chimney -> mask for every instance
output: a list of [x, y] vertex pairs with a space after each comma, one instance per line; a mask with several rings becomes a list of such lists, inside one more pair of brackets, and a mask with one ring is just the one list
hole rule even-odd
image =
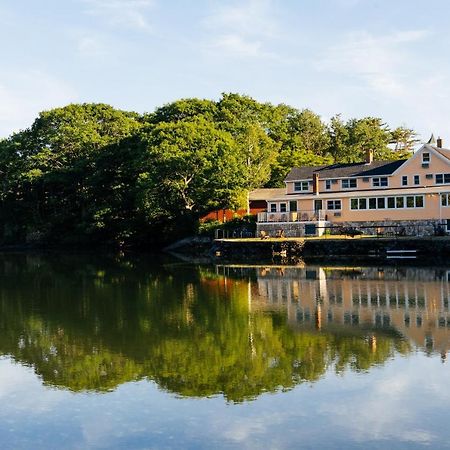
[[373, 161], [373, 151], [369, 149], [368, 148], [365, 152], [365, 160], [366, 164], [371, 164]]
[[313, 173], [313, 194], [319, 194], [319, 174], [317, 173]]
[[437, 139], [437, 146], [438, 148], [442, 148], [442, 144], [443, 144], [442, 140], [439, 136]]

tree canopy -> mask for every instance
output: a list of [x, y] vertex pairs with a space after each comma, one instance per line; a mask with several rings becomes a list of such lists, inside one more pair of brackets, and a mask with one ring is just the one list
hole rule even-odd
[[396, 159], [404, 157], [411, 151], [417, 141], [415, 132], [404, 126], [391, 130], [380, 118], [369, 117], [344, 121], [338, 114], [327, 123], [311, 110], [259, 102], [247, 96], [230, 93], [223, 95], [218, 101], [198, 99], [181, 99], [158, 108], [154, 112], [142, 115], [119, 110], [104, 104], [73, 104], [41, 113], [30, 127], [0, 141], [0, 172], [2, 179], [0, 190], [0, 242], [113, 243], [136, 245], [152, 241], [152, 236], [167, 235], [175, 237], [192, 232], [199, 217], [217, 208], [235, 208], [242, 205], [248, 191], [255, 188], [283, 186], [283, 180], [293, 166], [329, 164], [335, 162], [352, 162], [362, 160], [367, 149], [374, 151], [375, 159]]

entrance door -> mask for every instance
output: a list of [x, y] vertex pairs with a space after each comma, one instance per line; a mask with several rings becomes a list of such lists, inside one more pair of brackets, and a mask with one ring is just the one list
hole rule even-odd
[[314, 208], [315, 212], [322, 210], [322, 200], [314, 200]]

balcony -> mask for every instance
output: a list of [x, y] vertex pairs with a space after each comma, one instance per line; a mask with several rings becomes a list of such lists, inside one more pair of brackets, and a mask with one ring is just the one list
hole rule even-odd
[[280, 223], [303, 222], [314, 222], [327, 220], [326, 219], [327, 216], [325, 210], [311, 210], [309, 211], [287, 212], [264, 212], [258, 213], [257, 220], [258, 223]]

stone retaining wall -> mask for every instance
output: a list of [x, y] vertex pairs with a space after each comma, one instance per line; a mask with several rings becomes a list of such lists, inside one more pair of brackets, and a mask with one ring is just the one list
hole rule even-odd
[[315, 224], [317, 233], [315, 235], [321, 236], [328, 228], [330, 234], [340, 234], [343, 228], [350, 228], [358, 230], [367, 235], [406, 236], [428, 236], [448, 234], [446, 230], [446, 221], [433, 219], [428, 220], [415, 220], [363, 222], [342, 222], [338, 224], [334, 224], [325, 221], [315, 222], [269, 223], [257, 223], [257, 236], [262, 230], [271, 236], [275, 236], [279, 230], [283, 230], [286, 237], [301, 237], [314, 235], [305, 233], [305, 229], [308, 224]]

